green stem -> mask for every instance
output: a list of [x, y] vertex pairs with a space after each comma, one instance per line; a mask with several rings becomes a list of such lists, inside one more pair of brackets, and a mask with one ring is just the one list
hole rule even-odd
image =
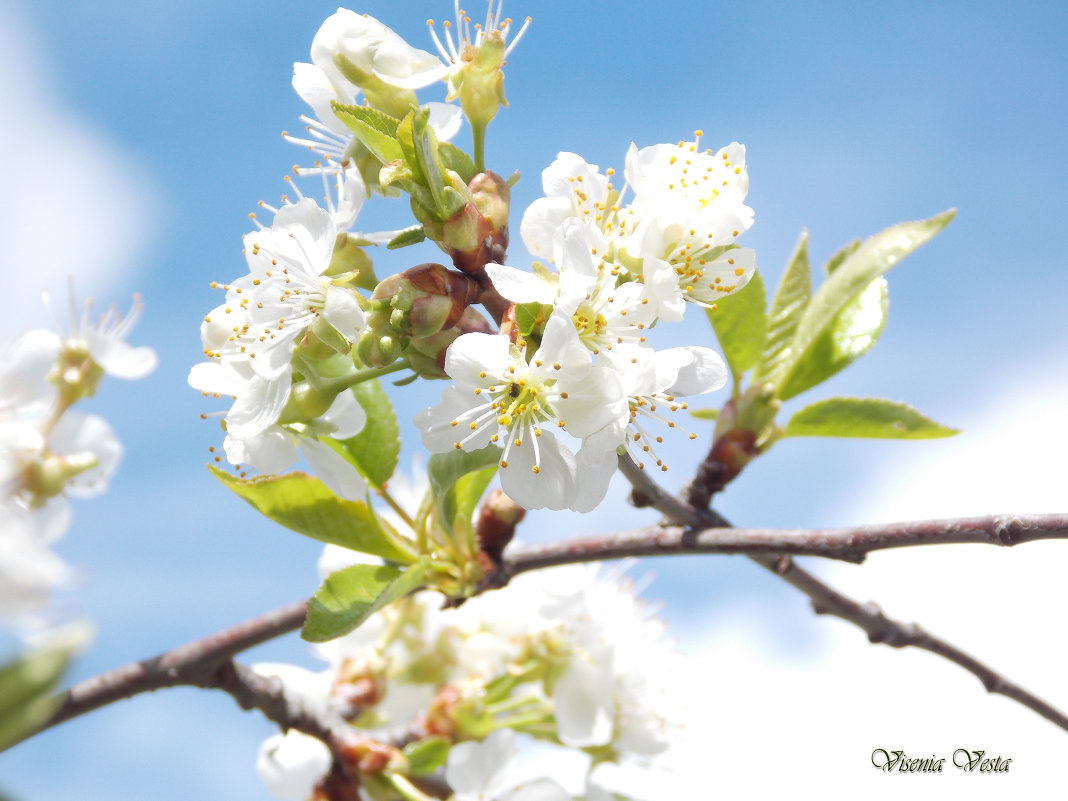
[[406, 801], [436, 801], [433, 797], [424, 793], [417, 788], [405, 777], [395, 773], [387, 774], [387, 779], [392, 786], [402, 797]]
[[401, 359], [383, 367], [359, 369], [355, 372], [323, 383], [320, 388], [327, 391], [334, 390], [341, 391], [360, 383], [409, 368], [409, 362], [405, 359]]
[[416, 528], [414, 520], [410, 516], [389, 493], [385, 487], [378, 490], [378, 493], [405, 524], [414, 532]]
[[473, 156], [476, 172], [482, 172], [485, 170], [484, 159], [484, 153], [486, 124], [478, 124], [472, 123]]

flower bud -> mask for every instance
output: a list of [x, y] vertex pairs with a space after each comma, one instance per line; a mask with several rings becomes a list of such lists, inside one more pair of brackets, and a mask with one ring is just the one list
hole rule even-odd
[[494, 333], [493, 329], [483, 316], [469, 305], [455, 326], [423, 338], [413, 338], [408, 344], [405, 354], [413, 371], [422, 377], [433, 379], [447, 379], [448, 375], [444, 370], [445, 359], [448, 348], [456, 338], [465, 333]]
[[291, 388], [289, 398], [278, 419], [278, 424], [299, 423], [315, 419], [325, 413], [333, 403], [339, 393], [339, 389], [326, 389], [314, 387], [310, 381], [305, 380], [294, 383]]
[[517, 504], [500, 489], [495, 489], [486, 495], [480, 508], [476, 528], [476, 532], [481, 550], [488, 556], [494, 566], [501, 564], [504, 549], [513, 538], [517, 524], [523, 520], [526, 510]]
[[383, 367], [393, 363], [400, 356], [404, 346], [398, 337], [392, 334], [381, 334], [374, 330], [369, 330], [362, 333], [357, 343], [356, 352], [361, 364], [370, 367]]
[[458, 76], [453, 79], [458, 85], [458, 93], [463, 110], [473, 128], [484, 127], [493, 119], [501, 105], [508, 105], [504, 94], [502, 66], [506, 49], [504, 38], [499, 30], [487, 30], [478, 46], [468, 45], [462, 50]]
[[499, 231], [506, 228], [509, 220], [510, 194], [510, 187], [504, 178], [488, 170], [475, 175], [468, 184], [476, 207], [481, 214], [489, 221], [492, 231]]
[[[417, 266], [386, 279], [377, 286], [371, 296], [372, 301], [390, 298], [389, 327], [400, 334], [414, 338], [427, 337], [454, 326], [458, 322], [469, 305], [477, 301], [480, 289], [477, 282], [461, 273], [451, 271], [439, 264], [428, 263]], [[376, 323], [381, 319], [376, 315]]]

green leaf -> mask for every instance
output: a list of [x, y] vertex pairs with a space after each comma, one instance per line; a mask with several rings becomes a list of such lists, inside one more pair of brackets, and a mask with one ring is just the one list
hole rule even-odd
[[694, 409], [690, 412], [693, 417], [701, 420], [714, 421], [717, 419], [719, 410], [712, 408], [706, 408], [704, 409]]
[[878, 278], [898, 262], [943, 229], [953, 218], [956, 210], [950, 210], [927, 220], [902, 223], [891, 227], [867, 239], [841, 262], [814, 295], [796, 326], [796, 331], [775, 376], [775, 383], [781, 388], [789, 385], [792, 371], [796, 371], [817, 345], [826, 331], [834, 325], [841, 310], [862, 293]]
[[767, 321], [763, 352], [752, 379], [753, 383], [777, 383], [780, 375], [786, 367], [791, 353], [791, 345], [799, 322], [808, 304], [811, 290], [811, 274], [807, 250], [808, 233], [803, 230], [778, 285]]
[[419, 776], [432, 774], [446, 764], [451, 745], [444, 737], [432, 736], [409, 744], [403, 750], [409, 764], [409, 775]]
[[411, 174], [412, 179], [416, 182], [425, 186], [427, 181], [426, 176], [419, 161], [416, 142], [416, 133], [414, 120], [415, 114], [414, 110], [408, 113], [399, 123], [397, 127], [397, 138], [403, 154], [403, 160]]
[[73, 658], [90, 638], [87, 626], [73, 625], [49, 635], [47, 641], [0, 666], [0, 751], [11, 746], [46, 722], [58, 706], [60, 699], [53, 696], [56, 686]]
[[426, 239], [426, 233], [423, 225], [415, 225], [401, 231], [386, 244], [387, 249], [397, 249], [421, 243]]
[[445, 518], [446, 520], [470, 522], [474, 512], [486, 489], [496, 473], [499, 464], [495, 461], [491, 466], [466, 474], [457, 480], [450, 494], [452, 501], [446, 500], [445, 514], [451, 513], [452, 517]]
[[433, 198], [440, 219], [447, 219], [451, 216], [445, 196], [445, 183], [442, 166], [438, 154], [438, 143], [432, 127], [428, 123], [429, 109], [422, 109], [415, 116], [413, 123], [415, 155], [419, 167], [425, 178], [425, 183]]
[[397, 419], [389, 398], [378, 380], [368, 380], [353, 385], [352, 391], [366, 415], [366, 423], [358, 434], [348, 439], [336, 441], [341, 453], [357, 470], [373, 489], [381, 489], [392, 476], [398, 463], [401, 446]]
[[439, 142], [438, 147], [439, 156], [444, 167], [457, 173], [465, 184], [469, 184], [477, 171], [473, 161], [468, 154], [456, 146], [448, 142]]
[[403, 563], [413, 562], [414, 554], [393, 541], [379, 523], [373, 510], [363, 501], [351, 501], [340, 499], [319, 480], [303, 472], [297, 472], [276, 476], [269, 475], [242, 480], [210, 464], [209, 469], [220, 482], [271, 520], [312, 539]]
[[856, 398], [839, 397], [822, 400], [805, 407], [793, 415], [786, 426], [784, 436], [811, 436], [916, 439], [944, 438], [956, 434], [960, 431], [940, 425], [906, 404], [877, 398]]
[[353, 133], [381, 163], [385, 164], [403, 158], [403, 152], [398, 139], [398, 120], [377, 110], [367, 106], [345, 105], [332, 101], [331, 106], [335, 114]]
[[851, 255], [857, 250], [861, 243], [860, 239], [856, 239], [840, 248], [828, 261], [824, 266], [824, 271], [825, 275], [829, 276]]
[[[460, 483], [469, 474], [478, 472], [490, 467], [496, 468], [500, 458], [501, 449], [491, 444], [477, 451], [454, 450], [441, 454], [435, 454], [430, 457], [427, 464], [427, 471], [430, 483], [430, 492], [439, 511], [440, 519], [447, 525], [456, 519], [459, 511], [470, 501], [470, 495], [477, 490], [480, 498], [485, 484], [478, 491], [478, 483], [481, 479]], [[485, 479], [486, 484], [492, 476], [492, 473]], [[473, 502], [477, 504], [477, 497]]]
[[746, 286], [734, 294], [726, 296], [716, 302], [714, 309], [706, 309], [706, 313], [724, 353], [727, 363], [736, 379], [756, 363], [762, 352], [768, 322], [765, 310], [765, 288], [760, 273], [755, 271]]
[[537, 329], [545, 324], [552, 312], [552, 306], [540, 304], [536, 302], [530, 302], [515, 305], [516, 322], [519, 332], [524, 337], [528, 337]]
[[309, 601], [307, 618], [301, 633], [302, 638], [310, 642], [324, 642], [344, 635], [356, 629], [374, 613], [395, 600], [423, 587], [428, 568], [426, 562], [416, 562], [403, 571], [390, 566], [356, 564], [330, 574]]
[[828, 379], [872, 348], [884, 329], [888, 311], [888, 292], [886, 278], [879, 277], [841, 309], [832, 323], [812, 345], [806, 355], [789, 374], [777, 394], [780, 399], [786, 400]]

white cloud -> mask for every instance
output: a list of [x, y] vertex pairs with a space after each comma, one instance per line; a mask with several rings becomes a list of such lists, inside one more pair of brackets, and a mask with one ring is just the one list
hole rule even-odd
[[[751, 797], [808, 787], [813, 796], [844, 797], [862, 792], [864, 798], [1005, 797], [1006, 792], [1039, 798], [1063, 782], [1059, 763], [1067, 734], [1014, 702], [986, 693], [973, 675], [926, 652], [869, 644], [859, 629], [827, 618], [813, 619], [813, 633], [825, 646], [800, 662], [760, 636], [757, 622], [740, 617], [690, 645], [708, 663], [705, 717], [714, 722], [706, 744], [709, 795]], [[961, 647], [1062, 710], [1068, 710], [1068, 641], [1062, 619], [1068, 595], [1062, 566], [1068, 543], [1049, 541], [1006, 549], [980, 545], [913, 548], [875, 554], [863, 565], [816, 565], [832, 584], [862, 601], [874, 599], [894, 618], [915, 622]], [[875, 522], [994, 513], [1066, 512], [1066, 480], [1068, 370], [1050, 371], [1065, 362], [1063, 349], [1006, 377], [1007, 394], [979, 405], [964, 423], [965, 433], [933, 453], [922, 442], [874, 470], [866, 497], [850, 499], [832, 513], [836, 519]], [[870, 764], [876, 748], [904, 749], [911, 758], [946, 757], [942, 775], [883, 774]], [[1007, 775], [969, 774], [953, 768], [952, 757], [958, 747], [1013, 759]]]
[[65, 297], [67, 275], [73, 275], [79, 299], [91, 294], [103, 303], [129, 301], [113, 295], [151, 233], [151, 209], [155, 196], [147, 181], [118, 147], [69, 110], [35, 44], [35, 34], [9, 5], [0, 7], [0, 90], [6, 123], [0, 127], [0, 151], [5, 154], [4, 181], [0, 196], [0, 228], [3, 232], [3, 274], [5, 290], [5, 319], [0, 326], [0, 341], [31, 327], [52, 325], [39, 299], [41, 289], [50, 288], [59, 298]]

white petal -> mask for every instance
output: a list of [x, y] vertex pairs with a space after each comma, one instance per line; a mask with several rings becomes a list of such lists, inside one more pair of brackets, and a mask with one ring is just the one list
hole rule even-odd
[[244, 393], [238, 397], [226, 417], [227, 429], [234, 436], [241, 439], [246, 439], [262, 432], [277, 421], [288, 399], [291, 387], [290, 372], [288, 369], [277, 377], [269, 380], [255, 375], [249, 382]]
[[498, 293], [508, 300], [517, 303], [535, 302], [548, 305], [552, 305], [556, 297], [556, 287], [530, 273], [509, 266], [491, 263], [486, 265], [485, 269]]
[[[565, 377], [572, 380], [580, 380], [586, 375], [592, 364], [592, 355], [582, 344], [568, 315], [555, 310], [547, 322], [539, 349], [534, 357], [534, 362], [541, 361], [544, 366], [539, 373], [547, 376], [554, 373], [559, 377]], [[549, 365], [560, 364], [561, 370], [550, 370]]]
[[278, 798], [288, 801], [305, 801], [310, 798], [316, 784], [331, 769], [332, 757], [327, 746], [318, 740], [291, 729], [284, 735], [274, 735], [262, 743], [257, 756], [256, 772], [272, 794]]
[[585, 441], [577, 456], [577, 491], [571, 506], [573, 510], [584, 513], [591, 511], [599, 505], [605, 496], [618, 465], [616, 449], [618, 445], [622, 444], [623, 434], [610, 426], [594, 434]]
[[[461, 334], [447, 349], [445, 364], [445, 372], [459, 385], [466, 388], [484, 387], [501, 377], [507, 368], [512, 365], [511, 344], [507, 335], [476, 333]], [[486, 373], [486, 377], [482, 377], [481, 373]]]
[[97, 460], [96, 466], [71, 478], [65, 485], [67, 494], [74, 497], [92, 497], [105, 491], [107, 483], [117, 467], [123, 452], [122, 446], [108, 423], [102, 418], [69, 410], [55, 425], [49, 435], [49, 446], [56, 455], [71, 455], [87, 452], [93, 453]]
[[157, 355], [152, 348], [145, 346], [134, 347], [121, 340], [89, 331], [89, 347], [92, 358], [109, 375], [126, 379], [138, 379], [147, 375], [154, 370], [158, 362]]
[[15, 407], [51, 399], [55, 392], [55, 386], [48, 380], [48, 376], [55, 364], [61, 347], [61, 337], [53, 331], [38, 329], [28, 332], [18, 339], [5, 354], [3, 364], [0, 368], [0, 397]]
[[343, 499], [353, 501], [365, 500], [367, 489], [362, 478], [352, 465], [326, 444], [302, 436], [299, 440], [300, 449], [314, 473], [334, 494]]
[[351, 391], [344, 391], [338, 395], [327, 411], [318, 419], [335, 428], [329, 436], [341, 440], [357, 435], [362, 429], [366, 422], [366, 414]]
[[[599, 364], [591, 367], [589, 372], [579, 382], [566, 382], [567, 398], [555, 401], [554, 406], [560, 419], [566, 420], [566, 431], [576, 437], [586, 437], [605, 427], [613, 424], [625, 426], [629, 416], [629, 408], [619, 375], [613, 370]], [[564, 387], [565, 383], [561, 381], [560, 387]]]
[[[576, 491], [576, 464], [574, 455], [559, 443], [555, 436], [547, 430], [543, 430], [543, 435], [537, 438], [537, 457], [531, 437], [527, 437], [521, 446], [510, 448], [507, 460], [507, 467], [501, 467], [499, 473], [502, 489], [517, 503], [527, 509], [548, 508], [554, 510], [570, 508]], [[532, 471], [537, 461], [538, 473]]]
[[612, 698], [611, 675], [581, 658], [575, 658], [555, 685], [553, 694], [554, 702], [554, 713], [558, 726], [560, 740], [566, 745], [579, 748], [606, 744], [611, 740], [615, 706]]
[[[484, 405], [484, 396], [477, 396], [469, 389], [462, 389], [454, 385], [443, 390], [440, 403], [421, 412], [414, 417], [413, 423], [420, 432], [423, 447], [432, 453], [444, 453], [454, 449], [456, 442], [461, 442], [472, 434], [467, 422], [458, 422], [456, 426], [449, 425], [451, 421], [459, 419], [477, 405]], [[462, 446], [467, 451], [477, 450], [489, 444], [491, 435], [496, 432], [497, 425], [493, 424], [487, 426]]]
[[332, 326], [350, 343], [355, 342], [366, 326], [365, 316], [353, 293], [348, 290], [338, 287], [330, 287], [327, 291], [326, 300], [323, 311], [323, 317]]
[[544, 197], [536, 200], [525, 210], [520, 226], [521, 237], [528, 251], [534, 256], [546, 259], [553, 259], [554, 233], [563, 221], [573, 216], [572, 206], [568, 198], [554, 197]]
[[691, 359], [680, 368], [677, 379], [672, 388], [673, 393], [685, 396], [701, 394], [719, 389], [725, 385], [727, 380], [727, 369], [721, 356], [716, 352], [708, 348], [693, 346], [684, 349], [691, 355]]
[[350, 91], [340, 92], [320, 68], [313, 64], [294, 62], [292, 85], [299, 96], [309, 105], [320, 122], [333, 132], [345, 138], [351, 137], [352, 133], [342, 121], [334, 114], [330, 102], [335, 101], [345, 104], [353, 104], [356, 96]]
[[398, 35], [395, 39], [382, 43], [375, 53], [373, 61], [373, 71], [378, 78], [394, 86], [407, 89], [415, 89], [422, 88], [441, 80], [446, 76], [448, 69], [435, 55], [409, 46]]
[[516, 753], [515, 732], [508, 727], [493, 731], [483, 742], [469, 742], [456, 745], [450, 750], [445, 771], [446, 782], [455, 792], [457, 800], [493, 798], [501, 788], [504, 770], [507, 764]]
[[572, 796], [564, 790], [562, 786], [552, 779], [545, 778], [526, 783], [501, 797], [501, 801], [572, 801]]
[[266, 430], [248, 438], [240, 439], [228, 433], [224, 441], [223, 448], [229, 463], [235, 466], [245, 464], [262, 474], [279, 474], [292, 465], [299, 456], [291, 435], [278, 426], [271, 426]]
[[428, 123], [433, 129], [439, 141], [448, 141], [458, 133], [464, 120], [464, 115], [461, 108], [453, 104], [436, 102], [430, 102], [425, 105], [430, 111]]

